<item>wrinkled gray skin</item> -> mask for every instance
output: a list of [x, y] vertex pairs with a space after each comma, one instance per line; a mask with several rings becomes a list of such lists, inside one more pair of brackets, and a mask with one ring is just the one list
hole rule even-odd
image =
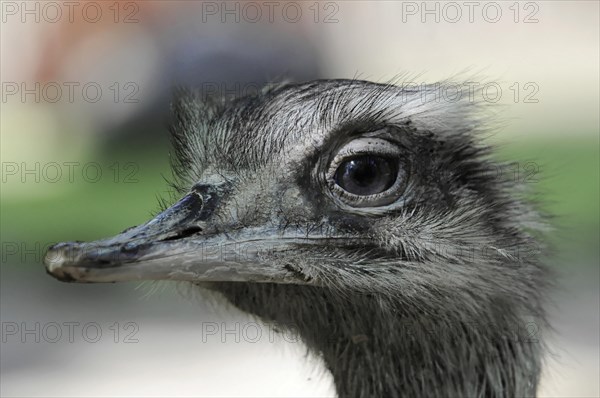
[[[325, 361], [334, 378], [339, 397], [534, 397], [539, 380], [544, 326], [543, 298], [548, 278], [539, 258], [538, 236], [544, 225], [522, 197], [522, 192], [510, 173], [497, 173], [497, 165], [489, 157], [490, 150], [476, 138], [486, 120], [477, 117], [477, 106], [466, 97], [454, 103], [423, 96], [423, 90], [434, 90], [433, 86], [409, 90], [394, 86], [347, 80], [325, 80], [296, 85], [283, 85], [268, 89], [260, 95], [233, 100], [200, 101], [199, 96], [187, 92], [174, 105], [173, 141], [177, 153], [174, 159], [175, 189], [184, 198], [150, 222], [103, 241], [87, 243], [66, 242], [51, 248], [45, 261], [49, 272], [61, 280], [88, 282], [152, 279], [188, 280], [220, 293], [236, 306], [264, 320], [297, 329], [308, 347]], [[362, 137], [381, 138], [399, 148], [403, 184], [391, 202], [375, 206], [350, 204], [331, 190], [330, 164], [342, 146]]]

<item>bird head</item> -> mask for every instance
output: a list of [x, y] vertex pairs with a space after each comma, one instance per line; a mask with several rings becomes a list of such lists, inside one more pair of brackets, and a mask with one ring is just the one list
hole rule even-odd
[[110, 238], [92, 242], [66, 242], [51, 246], [44, 260], [49, 273], [62, 281], [109, 282], [137, 280], [180, 280], [198, 282], [242, 282], [305, 285], [359, 291], [402, 292], [405, 296], [436, 290], [472, 289], [474, 285], [481, 291], [497, 291], [499, 285], [515, 291], [515, 283], [528, 283], [522, 277], [524, 261], [521, 254], [535, 249], [535, 239], [526, 229], [535, 227], [535, 217], [518, 198], [512, 182], [497, 173], [497, 165], [489, 159], [489, 151], [476, 137], [480, 120], [476, 117], [476, 103], [467, 98], [452, 102], [438, 98], [439, 85], [411, 87], [352, 80], [325, 80], [299, 84], [286, 84], [266, 89], [260, 94], [227, 101], [204, 99], [190, 91], [174, 102], [172, 136], [175, 152], [173, 167], [178, 200], [149, 221]]
[[543, 293], [547, 279], [538, 255], [537, 235], [543, 224], [528, 204], [515, 179], [489, 157], [491, 150], [476, 138], [489, 121], [481, 117], [471, 92], [455, 101], [440, 98], [444, 85], [402, 86], [351, 80], [329, 80], [270, 87], [260, 94], [227, 101], [205, 101], [198, 94], [188, 93], [174, 103], [174, 187], [179, 199], [148, 222], [107, 239], [86, 243], [66, 242], [51, 247], [45, 258], [48, 273], [63, 281], [106, 282], [137, 280], [187, 280], [219, 292], [237, 307], [268, 321], [299, 332], [308, 348], [321, 355], [332, 374], [339, 396], [534, 396], [540, 372], [540, 346], [512, 335], [525, 325], [525, 317], [532, 316], [544, 324]]

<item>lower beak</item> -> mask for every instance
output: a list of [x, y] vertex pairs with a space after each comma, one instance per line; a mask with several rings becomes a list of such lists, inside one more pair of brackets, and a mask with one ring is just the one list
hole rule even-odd
[[92, 242], [63, 242], [50, 247], [44, 259], [47, 272], [59, 280], [69, 282], [112, 282], [142, 280], [225, 281], [273, 282], [278, 283], [306, 283], [298, 273], [266, 261], [265, 258], [277, 251], [293, 250], [293, 242], [269, 237], [264, 231], [247, 231], [234, 240], [222, 234], [208, 232], [208, 224], [204, 221], [202, 197], [193, 191], [178, 202], [143, 225], [129, 229], [111, 238]]

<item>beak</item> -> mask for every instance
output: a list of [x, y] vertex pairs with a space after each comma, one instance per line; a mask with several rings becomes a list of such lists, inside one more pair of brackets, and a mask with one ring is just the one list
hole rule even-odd
[[113, 282], [143, 280], [224, 281], [268, 282], [306, 284], [307, 280], [300, 274], [283, 265], [274, 267], [273, 262], [264, 261], [269, 254], [294, 249], [294, 240], [279, 239], [263, 230], [247, 230], [233, 239], [228, 235], [216, 232], [206, 221], [215, 200], [204, 201], [198, 192], [192, 191], [175, 204], [143, 225], [131, 228], [111, 238], [90, 242], [66, 242], [53, 245], [46, 253], [44, 261], [48, 273], [59, 280], [67, 282]]

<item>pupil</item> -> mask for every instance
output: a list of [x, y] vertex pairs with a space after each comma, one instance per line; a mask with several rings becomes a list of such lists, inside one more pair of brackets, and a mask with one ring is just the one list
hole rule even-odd
[[384, 191], [390, 188], [395, 182], [398, 170], [395, 162], [391, 159], [374, 156], [360, 156], [348, 160], [342, 163], [337, 170], [334, 178], [336, 183], [345, 190], [350, 193], [363, 196], [376, 194]]

